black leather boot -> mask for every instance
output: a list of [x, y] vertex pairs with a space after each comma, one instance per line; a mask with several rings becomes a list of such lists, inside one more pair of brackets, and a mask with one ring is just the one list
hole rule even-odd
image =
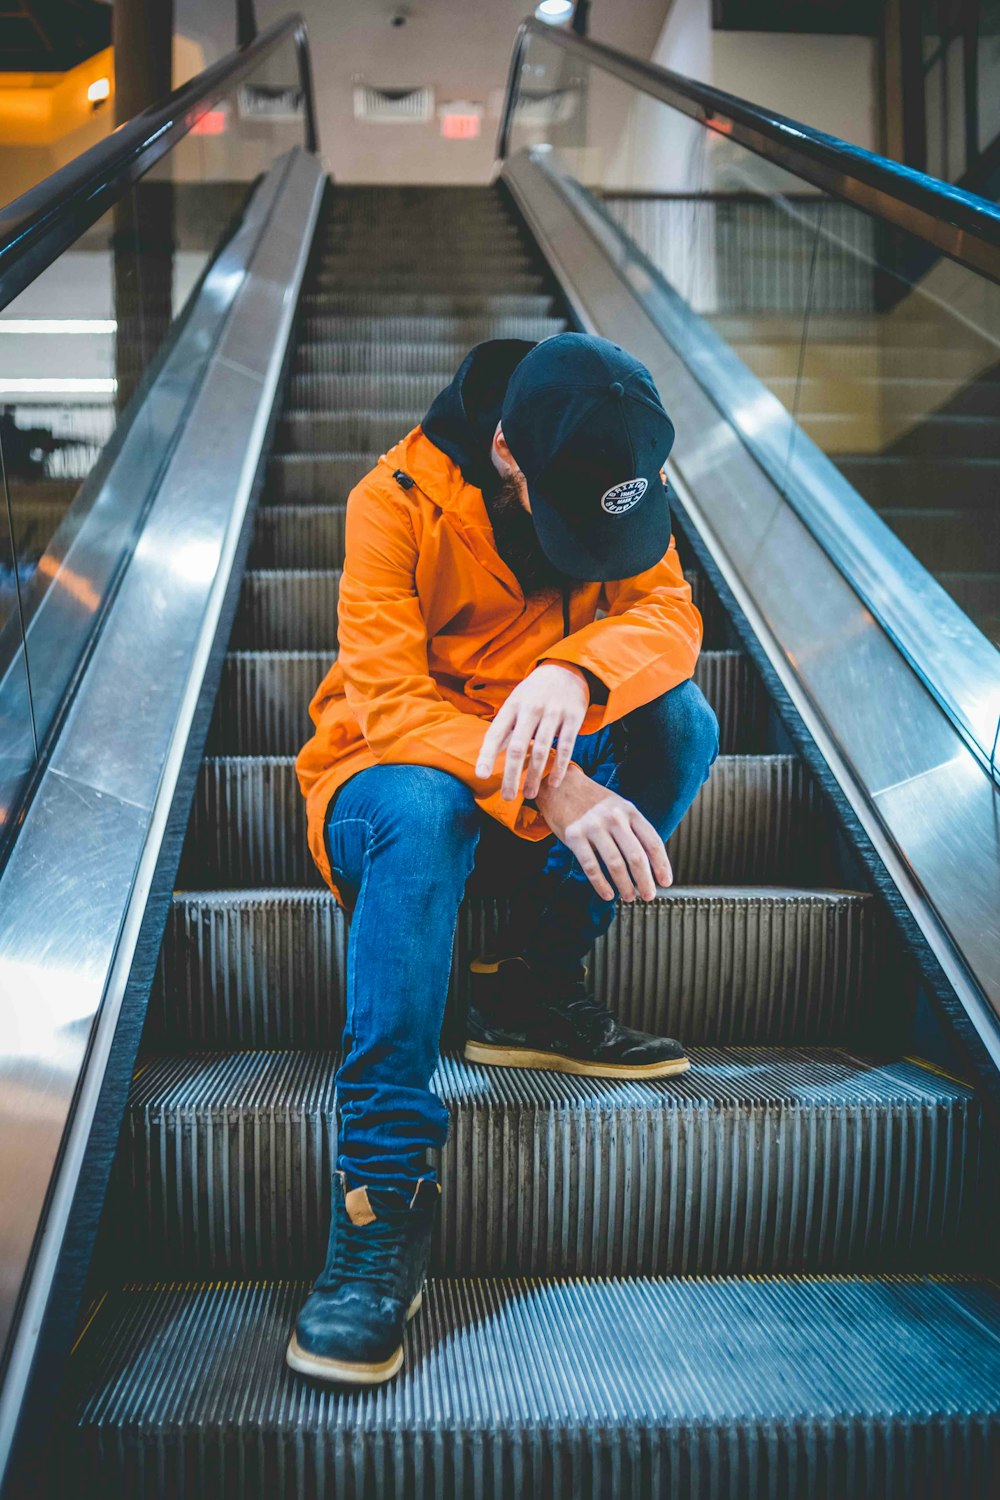
[[328, 1382], [374, 1385], [395, 1376], [403, 1362], [402, 1336], [406, 1321], [419, 1310], [427, 1268], [434, 1215], [440, 1193], [437, 1183], [421, 1178], [409, 1203], [399, 1194], [360, 1187], [347, 1191], [342, 1173], [335, 1174], [331, 1231], [327, 1263], [299, 1314], [286, 1354], [287, 1364], [296, 1371]]
[[521, 957], [493, 958], [481, 957], [470, 965], [473, 976], [472, 1000], [468, 1014], [464, 1056], [470, 1061], [499, 1066], [540, 1069], [604, 1078], [660, 1077], [683, 1073], [690, 1065], [681, 1043], [625, 1027], [588, 992], [582, 967], [579, 973], [550, 980], [536, 973]]

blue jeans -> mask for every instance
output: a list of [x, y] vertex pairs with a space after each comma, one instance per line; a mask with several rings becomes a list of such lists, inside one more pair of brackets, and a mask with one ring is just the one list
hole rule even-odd
[[[331, 864], [352, 916], [348, 948], [347, 1007], [342, 1063], [337, 1076], [338, 1168], [346, 1174], [348, 1188], [362, 1185], [411, 1193], [418, 1177], [428, 1175], [425, 1151], [445, 1144], [448, 1112], [429, 1086], [437, 1061], [458, 911], [483, 833], [483, 854], [489, 845], [501, 863], [512, 856], [512, 923], [505, 946], [541, 969], [577, 971], [594, 943], [611, 925], [617, 906], [597, 895], [571, 851], [554, 837], [529, 845], [481, 812], [467, 786], [447, 772], [419, 765], [375, 766], [357, 773], [336, 794], [326, 827]], [[599, 732], [577, 738], [573, 758], [589, 776], [631, 800], [667, 840], [706, 779], [719, 748], [716, 715], [690, 680]]]

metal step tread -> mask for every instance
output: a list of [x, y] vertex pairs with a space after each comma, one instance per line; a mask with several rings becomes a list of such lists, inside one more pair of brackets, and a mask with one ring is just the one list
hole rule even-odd
[[512, 236], [497, 237], [497, 241], [473, 246], [460, 245], [451, 249], [443, 241], [418, 243], [402, 248], [384, 249], [372, 238], [326, 246], [310, 267], [308, 282], [312, 285], [343, 275], [352, 279], [362, 275], [375, 282], [383, 276], [392, 279], [405, 276], [408, 285], [425, 288], [453, 273], [457, 281], [474, 278], [490, 279], [493, 285], [510, 286], [512, 276], [515, 280], [530, 274], [542, 280], [546, 273], [543, 263]]
[[[209, 743], [210, 754], [286, 754], [298, 751], [310, 731], [307, 709], [310, 699], [332, 664], [331, 653], [320, 651], [235, 651], [226, 654]], [[738, 650], [708, 650], [700, 654], [693, 677], [713, 705], [720, 723], [720, 742], [723, 753], [757, 750], [763, 743], [764, 699], [748, 657]], [[324, 549], [335, 553], [343, 549], [342, 526], [305, 527], [285, 549], [285, 555], [322, 557]], [[260, 511], [251, 559], [259, 562], [262, 552], [276, 550], [277, 539], [270, 527], [263, 531]]]
[[[803, 762], [794, 755], [720, 755], [707, 782], [668, 845], [676, 875], [687, 884], [824, 884], [822, 859], [830, 844], [825, 814]], [[177, 885], [193, 889], [298, 885], [316, 886], [319, 882], [305, 839], [305, 805], [298, 786], [293, 756], [208, 756], [202, 764]]]
[[[882, 1063], [834, 1048], [694, 1048], [688, 1074], [646, 1082], [597, 1080], [556, 1073], [482, 1067], [445, 1054], [432, 1084], [452, 1115], [450, 1138], [441, 1154], [442, 1208], [434, 1265], [461, 1274], [732, 1272], [844, 1268], [967, 1269], [988, 1231], [997, 1178], [979, 1103], [971, 1089], [908, 1061]], [[134, 1078], [125, 1118], [115, 1187], [123, 1203], [118, 1240], [123, 1266], [140, 1274], [304, 1274], [321, 1264], [329, 1219], [336, 1052], [265, 1050], [156, 1056]]]
[[[969, 1276], [432, 1280], [406, 1333], [404, 1368], [393, 1383], [366, 1391], [323, 1387], [293, 1375], [283, 1353], [308, 1283], [130, 1284], [110, 1292], [94, 1312], [71, 1359], [67, 1414], [61, 1426], [68, 1473], [106, 1485], [106, 1494], [166, 1494], [156, 1476], [184, 1474], [184, 1496], [206, 1500], [239, 1494], [290, 1497], [311, 1494], [388, 1494], [468, 1500], [516, 1495], [568, 1500], [586, 1495], [851, 1495], [853, 1500], [938, 1495], [989, 1496], [1000, 1433], [1000, 1288]], [[741, 1453], [741, 1487], [725, 1454]]]
[[[978, 1113], [980, 1107], [972, 1087], [907, 1059], [882, 1062], [836, 1048], [795, 1048], [774, 1046], [749, 1048], [692, 1047], [690, 1071], [674, 1077], [641, 1081], [597, 1079], [541, 1070], [484, 1067], [450, 1054], [443, 1055], [431, 1086], [454, 1108], [501, 1109], [519, 1105], [580, 1113], [587, 1110], [617, 1113], [626, 1110], [680, 1111], [785, 1107], [958, 1109]], [[312, 1110], [332, 1116], [337, 1051], [266, 1048], [153, 1057], [140, 1067], [131, 1087], [127, 1110], [160, 1121], [172, 1112], [221, 1117], [247, 1111], [298, 1118]]]
[[371, 289], [317, 290], [303, 292], [301, 307], [304, 316], [371, 315], [386, 319], [393, 316], [453, 316], [490, 314], [501, 317], [522, 316], [544, 317], [553, 315], [555, 298], [545, 290], [504, 290], [496, 288], [473, 291], [459, 287], [452, 291], [381, 290], [374, 284]]
[[424, 411], [453, 376], [454, 370], [443, 378], [436, 372], [428, 374], [400, 374], [356, 373], [346, 374], [300, 373], [293, 375], [288, 388], [288, 408], [312, 412], [351, 409], [384, 410], [420, 408]]
[[501, 312], [477, 311], [473, 313], [432, 313], [426, 309], [420, 314], [389, 314], [385, 315], [323, 312], [304, 313], [297, 326], [297, 348], [356, 343], [361, 340], [392, 345], [413, 339], [422, 342], [436, 338], [443, 341], [464, 341], [468, 347], [490, 338], [517, 338], [537, 341], [566, 329], [566, 320], [556, 315], [540, 316]]
[[416, 264], [411, 267], [373, 263], [363, 254], [347, 258], [341, 265], [318, 264], [313, 267], [304, 291], [305, 297], [342, 289], [352, 295], [380, 296], [382, 292], [440, 293], [504, 295], [517, 292], [542, 292], [547, 286], [547, 277], [529, 261], [520, 262], [501, 253], [490, 259], [481, 258], [471, 264], [460, 261], [434, 268]]
[[[336, 651], [339, 584], [342, 570], [334, 567], [306, 568], [248, 568], [243, 578], [240, 608], [234, 625], [231, 643], [235, 649]], [[687, 568], [684, 576], [692, 591], [693, 601], [703, 615], [704, 647], [715, 648], [724, 642], [726, 621], [717, 600], [697, 568]], [[387, 428], [393, 439], [403, 435], [394, 427]]]
[[[590, 971], [596, 995], [627, 1023], [652, 1032], [682, 1037], [687, 1043], [750, 1044], [779, 1040], [785, 1045], [862, 1043], [892, 1030], [899, 1017], [887, 993], [872, 1006], [872, 898], [861, 892], [775, 887], [684, 886], [662, 892], [652, 903], [619, 904], [616, 922], [590, 955]], [[147, 1043], [156, 1050], [234, 1047], [339, 1046], [345, 1011], [348, 921], [332, 894], [324, 889], [269, 889], [237, 891], [177, 892], [173, 898], [147, 1024]], [[497, 898], [471, 893], [459, 913], [446, 1034], [457, 1031], [470, 989], [469, 961], [487, 948], [502, 924], [506, 908]]]

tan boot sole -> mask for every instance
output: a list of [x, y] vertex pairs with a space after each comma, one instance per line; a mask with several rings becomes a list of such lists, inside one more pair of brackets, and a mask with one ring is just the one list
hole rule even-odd
[[691, 1066], [688, 1058], [672, 1059], [657, 1063], [636, 1065], [588, 1063], [562, 1055], [528, 1049], [511, 1048], [468, 1042], [463, 1049], [466, 1060], [492, 1066], [534, 1069], [598, 1078], [627, 1079], [673, 1076], [686, 1072]]
[[[293, 1332], [286, 1351], [286, 1364], [298, 1373], [329, 1382], [356, 1385], [375, 1385], [392, 1378], [403, 1365], [403, 1348], [401, 1344], [386, 1361], [373, 1363], [339, 1361], [311, 1353], [302, 1349]], [[407, 1311], [408, 1322], [422, 1307], [423, 1288], [417, 1292]]]

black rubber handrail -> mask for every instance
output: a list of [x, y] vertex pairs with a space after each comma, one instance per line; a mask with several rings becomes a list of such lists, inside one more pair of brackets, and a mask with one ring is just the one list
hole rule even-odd
[[305, 107], [305, 143], [308, 150], [316, 152], [318, 143], [309, 43], [304, 19], [297, 12], [275, 23], [250, 43], [216, 62], [158, 104], [151, 106], [0, 210], [0, 311], [105, 213], [172, 148], [223, 97], [288, 39], [294, 40]]
[[567, 53], [614, 76], [842, 200], [936, 247], [957, 262], [1000, 283], [1000, 208], [985, 199], [740, 98], [599, 43], [528, 18], [521, 26], [513, 50], [496, 151], [501, 160], [507, 155], [514, 110], [519, 92], [522, 56], [529, 37], [537, 36]]

